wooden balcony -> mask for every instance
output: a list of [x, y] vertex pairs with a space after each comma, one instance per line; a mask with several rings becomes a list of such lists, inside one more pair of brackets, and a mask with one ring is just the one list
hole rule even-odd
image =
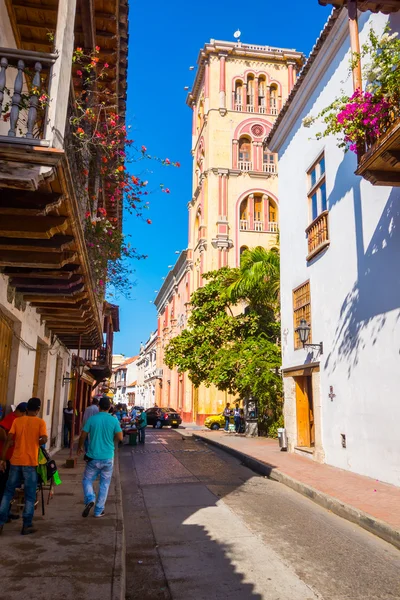
[[306, 260], [309, 261], [329, 246], [330, 242], [329, 240], [328, 219], [329, 211], [324, 211], [307, 227], [306, 232], [308, 243], [308, 254]]
[[[58, 0], [22, 3], [15, 0], [7, 0], [6, 8], [14, 36], [15, 48], [0, 48], [0, 104], [7, 114], [0, 121], [0, 268], [23, 301], [34, 307], [48, 328], [69, 348], [94, 349], [101, 369], [110, 361], [110, 352], [103, 349], [103, 306], [96, 292], [84, 235], [83, 216], [87, 209], [85, 189], [90, 186], [81, 162], [85, 160], [71, 144], [70, 117], [76, 94], [81, 92], [82, 80], [71, 77], [73, 45], [89, 49], [100, 46], [99, 59], [109, 64], [106, 85], [110, 92], [110, 101], [116, 102], [120, 117], [124, 118], [126, 99], [127, 34], [128, 16], [127, 0], [111, 0], [107, 3], [97, 2]], [[121, 218], [121, 209], [117, 206], [115, 214], [110, 207], [109, 215]], [[48, 97], [44, 107], [40, 106], [42, 93]]]
[[372, 141], [372, 143], [366, 143], [365, 147], [359, 153], [358, 167], [356, 173], [364, 178], [374, 185], [387, 186], [400, 186], [400, 114], [397, 112], [397, 117], [393, 116], [387, 127], [386, 131], [377, 139]]

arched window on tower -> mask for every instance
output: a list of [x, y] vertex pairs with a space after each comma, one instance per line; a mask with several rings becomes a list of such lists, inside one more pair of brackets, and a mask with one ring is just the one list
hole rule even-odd
[[258, 92], [258, 112], [262, 114], [266, 114], [266, 82], [265, 77], [260, 77], [259, 79]]
[[242, 231], [246, 231], [249, 229], [248, 212], [248, 199], [246, 198], [241, 202], [240, 207], [240, 230]]
[[243, 137], [239, 139], [238, 150], [238, 166], [239, 170], [244, 171], [252, 171], [251, 152], [251, 142], [247, 137]]
[[252, 76], [248, 76], [247, 81], [247, 111], [250, 112], [254, 112], [254, 77]]
[[254, 198], [254, 230], [257, 231], [262, 232], [263, 230], [263, 212], [262, 208], [263, 204], [262, 196], [260, 195], [255, 195]]
[[243, 86], [242, 81], [239, 80], [235, 82], [234, 103], [234, 109], [237, 111], [242, 111], [243, 109]]
[[200, 208], [196, 214], [195, 222], [194, 227], [194, 236], [195, 244], [196, 246], [199, 241], [200, 237], [201, 214]]
[[263, 153], [263, 170], [264, 172], [272, 174], [277, 172], [276, 167], [275, 158], [274, 154], [269, 151], [268, 149], [264, 148]]
[[277, 115], [278, 113], [278, 90], [276, 84], [272, 84], [270, 87], [270, 114], [273, 115]]
[[269, 220], [269, 224], [268, 231], [272, 233], [277, 233], [278, 231], [278, 212], [276, 204], [270, 197], [269, 199], [268, 216]]

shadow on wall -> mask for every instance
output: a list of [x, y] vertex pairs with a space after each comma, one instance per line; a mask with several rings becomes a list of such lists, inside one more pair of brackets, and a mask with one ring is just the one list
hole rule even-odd
[[[346, 158], [342, 162], [337, 174], [334, 187], [329, 199], [330, 209], [350, 192], [353, 196], [357, 259], [357, 270], [358, 276], [353, 288], [345, 298], [341, 308], [332, 349], [325, 362], [325, 367], [332, 372], [341, 360], [348, 362], [348, 378], [358, 362], [360, 352], [368, 345], [376, 345], [379, 335], [386, 323], [386, 312], [399, 310], [398, 319], [400, 319], [400, 280], [397, 269], [400, 255], [400, 189], [392, 189], [384, 209], [367, 249], [364, 252], [362, 211], [360, 185], [362, 178], [354, 179], [355, 162]], [[354, 185], [347, 184], [355, 181]]]

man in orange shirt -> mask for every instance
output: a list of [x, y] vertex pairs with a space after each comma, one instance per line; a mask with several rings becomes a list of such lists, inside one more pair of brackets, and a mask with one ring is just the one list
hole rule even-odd
[[[4, 445], [7, 439], [7, 435], [15, 419], [26, 415], [27, 411], [27, 402], [21, 402], [16, 408], [14, 412], [10, 412], [0, 423], [0, 458], [1, 456]], [[0, 471], [0, 504], [5, 490], [10, 468], [10, 462], [9, 462], [13, 452], [13, 445], [8, 450], [5, 457], [6, 463], [6, 467], [5, 471]], [[11, 518], [14, 515], [10, 515]]]
[[14, 450], [10, 462], [10, 471], [4, 495], [0, 505], [0, 535], [8, 519], [10, 504], [16, 489], [23, 479], [24, 486], [25, 505], [23, 515], [23, 525], [21, 534], [26, 535], [37, 532], [32, 525], [37, 485], [37, 473], [39, 446], [47, 442], [47, 432], [45, 420], [37, 417], [41, 403], [40, 398], [31, 398], [27, 404], [27, 416], [21, 417], [15, 420], [12, 425], [2, 452], [0, 463], [0, 470], [4, 471], [6, 467], [5, 457], [8, 449], [14, 440]]

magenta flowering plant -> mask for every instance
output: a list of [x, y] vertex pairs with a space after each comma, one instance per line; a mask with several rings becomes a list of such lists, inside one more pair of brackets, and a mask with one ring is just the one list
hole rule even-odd
[[390, 35], [390, 28], [386, 27], [381, 38], [371, 28], [366, 43], [362, 45], [361, 53], [353, 56], [350, 66], [350, 72], [361, 60], [365, 62], [363, 70], [363, 78], [365, 82], [365, 91], [358, 89], [350, 97], [345, 95], [335, 100], [316, 117], [308, 116], [303, 121], [304, 127], [311, 127], [317, 120], [325, 125], [323, 131], [316, 133], [317, 140], [334, 134], [338, 140], [338, 146], [361, 155], [373, 145], [379, 137], [383, 135], [400, 115], [400, 40], [395, 33]]

